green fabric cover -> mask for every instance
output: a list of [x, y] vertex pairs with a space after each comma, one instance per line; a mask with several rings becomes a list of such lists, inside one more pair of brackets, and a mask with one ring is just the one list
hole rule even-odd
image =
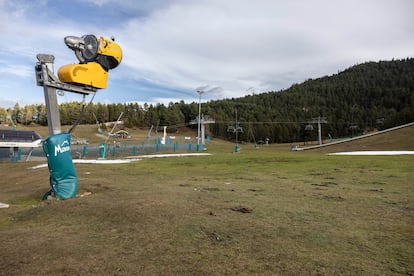
[[53, 192], [56, 198], [61, 199], [66, 199], [75, 197], [77, 195], [78, 187], [78, 180], [71, 156], [70, 150], [71, 140], [71, 134], [67, 133], [61, 133], [47, 137], [43, 142], [43, 149], [46, 155], [48, 162], [48, 166], [50, 173], [50, 181], [51, 191], [45, 194], [46, 198], [48, 193]]

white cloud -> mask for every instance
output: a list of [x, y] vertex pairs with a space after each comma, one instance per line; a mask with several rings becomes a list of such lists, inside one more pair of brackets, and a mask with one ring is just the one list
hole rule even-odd
[[[53, 53], [56, 57], [55, 68], [67, 63], [77, 62], [73, 52], [63, 44], [64, 36], [91, 33], [108, 37], [114, 35], [121, 46], [124, 54], [121, 66], [110, 73], [110, 88], [122, 87], [126, 90], [121, 93], [105, 92], [105, 100], [111, 102], [124, 101], [176, 101], [197, 98], [195, 88], [205, 85], [222, 88], [220, 93], [205, 94], [205, 98], [236, 97], [251, 94], [251, 86], [256, 94], [268, 90], [279, 90], [308, 79], [328, 75], [365, 61], [410, 57], [414, 56], [414, 18], [411, 14], [414, 9], [414, 2], [410, 0], [358, 0], [339, 1], [325, 0], [305, 1], [259, 0], [254, 2], [245, 0], [176, 0], [164, 1], [150, 0], [140, 1], [139, 5], [134, 0], [126, 1], [105, 0], [73, 1], [71, 6], [46, 0], [30, 1], [0, 1], [0, 30], [3, 42], [0, 46], [0, 60], [6, 65], [0, 70], [27, 78], [34, 66], [36, 53]], [[0, 82], [7, 82], [6, 78], [0, 76]], [[128, 94], [126, 99], [119, 97]], [[140, 86], [145, 81], [145, 88]]]
[[33, 77], [34, 75], [34, 73], [32, 69], [27, 66], [20, 65], [6, 64], [2, 64], [4, 63], [0, 61], [0, 74], [3, 75], [13, 75], [23, 77]]
[[[322, 1], [305, 2], [301, 1], [257, 1], [253, 4], [249, 1], [201, 1], [185, 2], [177, 1], [167, 9], [156, 12], [143, 19], [132, 19], [122, 32], [121, 37], [124, 44], [125, 59], [124, 64], [133, 70], [138, 76], [170, 85], [189, 89], [197, 86], [201, 83], [209, 83], [223, 87], [228, 96], [243, 93], [249, 86], [275, 90], [288, 87], [294, 82], [299, 82], [310, 77], [335, 73], [335, 67], [348, 67], [363, 60], [390, 58], [400, 55], [401, 51], [407, 53], [409, 42], [404, 46], [398, 45], [397, 40], [409, 34], [402, 32], [392, 32], [407, 24], [398, 13], [406, 8], [408, 1], [389, 2], [385, 1], [348, 1], [344, 2]], [[398, 26], [392, 25], [386, 18], [398, 18]], [[407, 20], [412, 17], [401, 16]]]

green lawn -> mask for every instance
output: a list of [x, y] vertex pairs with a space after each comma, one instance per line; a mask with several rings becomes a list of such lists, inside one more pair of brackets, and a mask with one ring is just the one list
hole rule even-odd
[[212, 156], [149, 159], [123, 165], [98, 165], [76, 164], [79, 180], [79, 196], [89, 191], [93, 194], [69, 200], [38, 202], [49, 186], [47, 168], [32, 170], [36, 162], [0, 163], [2, 173], [0, 202], [11, 203], [10, 209], [0, 209], [0, 275], [224, 275], [385, 275], [414, 274], [414, 156], [330, 156], [318, 153], [291, 152], [280, 146], [266, 146], [256, 149], [248, 145], [242, 145], [240, 154], [232, 154], [233, 144], [219, 143], [208, 146]]

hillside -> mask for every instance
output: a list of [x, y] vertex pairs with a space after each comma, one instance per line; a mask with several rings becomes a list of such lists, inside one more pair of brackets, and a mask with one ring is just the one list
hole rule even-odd
[[[392, 61], [370, 62], [354, 66], [340, 73], [315, 79], [310, 79], [300, 84], [294, 84], [288, 89], [278, 92], [273, 91], [257, 95], [251, 95], [241, 98], [210, 102], [208, 106], [208, 114], [217, 120], [224, 121], [234, 121], [237, 108], [239, 121], [250, 122], [250, 128], [247, 123], [243, 127], [252, 129], [256, 137], [269, 137], [272, 142], [286, 142], [307, 140], [317, 135], [316, 125], [313, 125], [313, 131], [305, 131], [305, 127], [311, 119], [320, 116], [326, 118], [327, 123], [323, 127], [323, 136], [330, 134], [334, 138], [350, 136], [375, 129], [384, 129], [414, 121], [414, 59]], [[216, 126], [213, 133], [224, 137], [226, 129]], [[247, 133], [241, 135], [241, 139], [248, 139]]]
[[[325, 147], [302, 151], [300, 152], [324, 153], [328, 153], [354, 151], [401, 151], [405, 150], [414, 151], [414, 143], [411, 141], [414, 136], [414, 125], [406, 127], [356, 140], [334, 145], [329, 145]], [[98, 133], [95, 125], [79, 125], [73, 134], [73, 139], [86, 139], [90, 145], [97, 145], [105, 141], [105, 136]], [[137, 129], [128, 129], [131, 137], [125, 140], [115, 138], [111, 138], [108, 142], [119, 141], [131, 143], [140, 143], [147, 140], [147, 130]], [[44, 138], [48, 136], [48, 127], [32, 125], [27, 127], [23, 126], [18, 126], [18, 130], [33, 130], [40, 134]], [[218, 145], [224, 145], [232, 150], [234, 145], [219, 139], [214, 139], [212, 144], [207, 145], [209, 149], [214, 148]], [[176, 135], [185, 136], [190, 136], [195, 137], [196, 132], [188, 129], [183, 129]], [[275, 147], [286, 150], [290, 150], [292, 144], [290, 143], [276, 145]], [[312, 141], [305, 145], [302, 143], [295, 143], [300, 147], [309, 147], [317, 144], [317, 141]], [[252, 146], [245, 143], [241, 143], [241, 147], [245, 148]], [[162, 133], [152, 133], [153, 137], [162, 135]], [[0, 129], [9, 129], [10, 127], [0, 126]], [[62, 129], [67, 130], [71, 126], [63, 126]], [[264, 144], [258, 148], [265, 148]], [[375, 134], [378, 132], [373, 132], [370, 134]], [[348, 139], [340, 139], [340, 141]]]
[[[322, 137], [342, 138], [350, 137], [364, 133], [388, 128], [414, 121], [414, 57], [401, 60], [369, 62], [353, 66], [336, 74], [306, 81], [281, 91], [270, 91], [265, 93], [236, 98], [212, 101], [202, 104], [202, 113], [215, 120], [215, 124], [209, 125], [208, 135], [235, 141], [236, 134], [228, 131], [230, 125], [234, 127], [236, 118], [242, 131], [238, 133], [238, 140], [252, 142], [269, 139], [270, 143], [285, 143], [317, 140], [317, 127], [312, 118], [321, 117], [327, 122], [322, 125]], [[181, 102], [177, 103], [150, 105], [146, 104], [142, 106], [136, 103], [120, 104], [106, 104], [98, 103], [89, 105], [81, 121], [82, 124], [94, 124], [115, 121], [122, 112], [126, 128], [157, 128], [162, 131], [162, 126], [168, 126], [168, 131], [172, 133], [186, 126], [194, 129], [198, 126], [188, 124], [198, 116], [198, 102], [188, 103]], [[37, 124], [47, 125], [44, 105], [37, 105], [21, 107], [17, 104], [13, 109], [6, 110], [0, 107], [0, 122], [8, 117], [21, 124], [30, 124], [34, 119]], [[60, 116], [62, 125], [71, 125], [76, 119], [81, 110], [81, 103], [73, 102], [60, 104]]]
[[414, 137], [414, 125], [406, 127], [383, 133], [347, 142], [332, 145], [328, 145], [324, 147], [307, 150], [307, 152], [330, 153], [340, 152], [361, 151], [414, 151], [414, 144], [412, 141], [412, 137]]

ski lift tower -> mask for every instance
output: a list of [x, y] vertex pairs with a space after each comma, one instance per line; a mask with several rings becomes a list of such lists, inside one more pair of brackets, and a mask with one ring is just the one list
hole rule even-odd
[[322, 136], [321, 132], [322, 134], [321, 124], [323, 123], [327, 123], [326, 118], [318, 116], [319, 117], [314, 117], [310, 123], [317, 123], [318, 125], [318, 139], [319, 145], [322, 145]]
[[[205, 91], [200, 89], [196, 91], [199, 95], [198, 112], [198, 119], [197, 136], [197, 144], [200, 145], [201, 123], [201, 95], [205, 93]], [[204, 144], [202, 141], [201, 144]]]
[[227, 128], [227, 132], [234, 133], [235, 133], [236, 141], [235, 148], [235, 152], [237, 153], [239, 152], [238, 139], [238, 132], [243, 133], [243, 128], [239, 126], [239, 123], [237, 117], [237, 108], [235, 111], [235, 124], [234, 126], [230, 126]]
[[[204, 150], [205, 140], [205, 125], [210, 124], [214, 124], [215, 122], [215, 120], [208, 118], [210, 117], [203, 114], [201, 115], [201, 119], [198, 118], [189, 122], [189, 125], [193, 125], [196, 124], [199, 126], [198, 131], [199, 134], [197, 138], [198, 142], [198, 145], [202, 145], [202, 146]], [[201, 142], [198, 141], [202, 140], [201, 141]]]

